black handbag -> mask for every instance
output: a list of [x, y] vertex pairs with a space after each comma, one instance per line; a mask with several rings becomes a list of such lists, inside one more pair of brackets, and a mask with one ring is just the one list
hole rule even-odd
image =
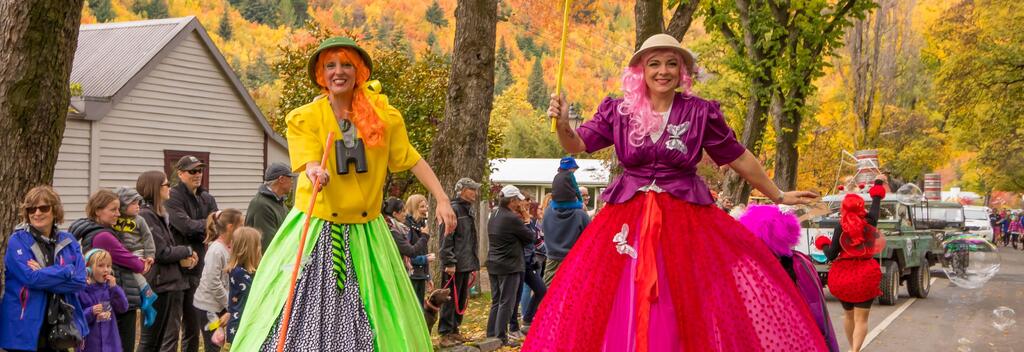
[[51, 294], [47, 308], [46, 317], [47, 321], [52, 327], [47, 337], [47, 340], [50, 347], [56, 349], [66, 349], [75, 348], [81, 345], [83, 338], [82, 334], [74, 320], [74, 307], [66, 302], [59, 294]]

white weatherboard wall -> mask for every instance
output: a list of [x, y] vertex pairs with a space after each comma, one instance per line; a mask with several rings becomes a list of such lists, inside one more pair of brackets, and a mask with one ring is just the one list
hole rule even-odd
[[90, 165], [90, 141], [91, 125], [89, 121], [76, 118], [68, 117], [66, 121], [65, 131], [55, 167], [53, 185], [58, 191], [65, 210], [65, 227], [73, 219], [84, 217], [84, 210], [90, 191], [89, 177]]
[[99, 187], [134, 186], [139, 173], [149, 170], [163, 170], [163, 150], [180, 150], [210, 153], [210, 188], [221, 209], [234, 208], [244, 210], [262, 180], [264, 131], [231, 84], [197, 34], [193, 33], [182, 41], [167, 55], [99, 122]]

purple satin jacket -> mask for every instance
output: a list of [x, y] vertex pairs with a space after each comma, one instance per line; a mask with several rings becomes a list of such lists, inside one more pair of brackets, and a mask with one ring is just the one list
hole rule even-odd
[[698, 162], [702, 159], [704, 150], [719, 165], [727, 164], [735, 160], [745, 152], [745, 148], [736, 139], [735, 134], [727, 124], [717, 102], [704, 100], [697, 97], [685, 97], [677, 92], [671, 111], [666, 129], [657, 142], [652, 142], [650, 137], [645, 137], [643, 145], [635, 147], [629, 143], [629, 117], [619, 113], [617, 109], [622, 100], [607, 98], [601, 103], [595, 116], [577, 129], [589, 154], [613, 145], [625, 172], [612, 182], [602, 195], [603, 201], [613, 204], [623, 203], [629, 200], [643, 187], [653, 183], [677, 198], [698, 205], [708, 205], [714, 202], [709, 190], [703, 180], [696, 173]]

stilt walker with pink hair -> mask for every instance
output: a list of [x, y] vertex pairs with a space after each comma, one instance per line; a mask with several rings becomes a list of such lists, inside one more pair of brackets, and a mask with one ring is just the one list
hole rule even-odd
[[594, 117], [575, 130], [569, 127], [566, 98], [553, 94], [548, 114], [557, 117], [556, 134], [567, 153], [594, 152], [613, 145], [625, 172], [610, 184], [601, 196], [608, 205], [594, 218], [561, 265], [533, 323], [523, 351], [827, 351], [822, 335], [802, 298], [767, 246], [728, 214], [714, 206], [709, 189], [695, 171], [705, 152], [719, 165], [729, 165], [757, 189], [779, 204], [805, 204], [817, 197], [811, 192], [784, 192], [772, 183], [755, 157], [738, 142], [716, 103], [696, 96], [689, 90], [696, 67], [694, 56], [669, 35], [659, 34], [648, 39], [632, 58], [623, 76], [623, 98], [602, 101]]

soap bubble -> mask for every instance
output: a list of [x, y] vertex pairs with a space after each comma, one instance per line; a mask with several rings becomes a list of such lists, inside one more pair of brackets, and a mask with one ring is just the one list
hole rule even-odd
[[951, 282], [962, 288], [973, 289], [982, 287], [998, 272], [1001, 261], [996, 246], [981, 237], [969, 235], [958, 235], [946, 239], [942, 244], [945, 251], [941, 261], [943, 271]]
[[919, 187], [912, 183], [907, 183], [900, 187], [896, 192], [897, 198], [900, 203], [911, 206], [917, 206], [922, 202], [924, 198], [923, 193]]
[[1006, 331], [1016, 323], [1015, 316], [1015, 311], [1008, 307], [1004, 306], [1000, 306], [993, 311], [994, 318], [992, 324], [995, 328], [1002, 332]]

